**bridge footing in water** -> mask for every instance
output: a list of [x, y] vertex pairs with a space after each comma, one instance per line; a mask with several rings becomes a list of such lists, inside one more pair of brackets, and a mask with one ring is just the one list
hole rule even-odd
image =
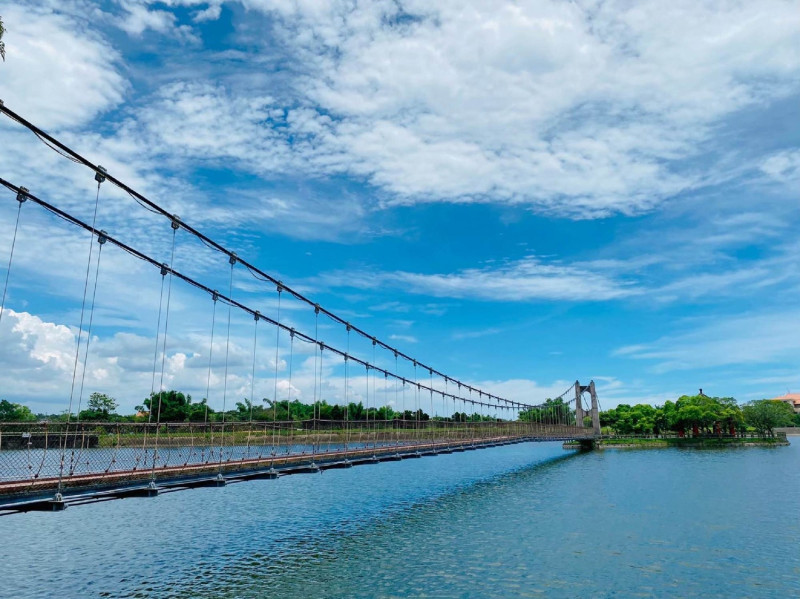
[[154, 497], [159, 494], [160, 490], [153, 481], [150, 484], [144, 487], [140, 487], [126, 488], [114, 490], [108, 493], [109, 496], [114, 498], [139, 497]]
[[181, 481], [180, 486], [191, 488], [216, 487], [221, 487], [226, 486], [227, 482], [225, 478], [220, 474], [212, 478], [202, 478], [193, 480]]
[[260, 480], [258, 479], [272, 480], [277, 479], [280, 473], [272, 467], [270, 470], [264, 471], [249, 472], [241, 474], [235, 475], [235, 480], [245, 481], [250, 480]]
[[342, 469], [349, 468], [353, 467], [353, 463], [348, 460], [332, 462], [320, 465], [321, 470], [338, 469]]
[[401, 461], [404, 457], [399, 454], [394, 454], [392, 455], [388, 455], [380, 456], [376, 459], [381, 462], [396, 461]]
[[311, 464], [303, 466], [291, 467], [280, 470], [280, 475], [305, 474], [309, 474], [320, 473], [321, 469], [318, 465], [314, 464]]
[[62, 511], [66, 509], [67, 505], [63, 499], [54, 498], [52, 499], [41, 500], [21, 503], [18, 510], [23, 512], [32, 511], [45, 511], [49, 512]]

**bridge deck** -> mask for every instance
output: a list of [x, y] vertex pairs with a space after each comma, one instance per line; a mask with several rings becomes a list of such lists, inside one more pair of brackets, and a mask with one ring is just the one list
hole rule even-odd
[[[67, 502], [108, 499], [138, 494], [156, 494], [158, 489], [174, 489], [217, 484], [320, 470], [483, 448], [527, 441], [550, 441], [594, 438], [591, 429], [570, 426], [514, 427], [492, 423], [492, 427], [478, 427], [478, 431], [452, 428], [448, 431], [406, 431], [402, 433], [381, 431], [356, 431], [343, 444], [335, 433], [323, 441], [321, 436], [300, 434], [292, 439], [280, 439], [268, 445], [264, 436], [256, 440], [264, 444], [241, 444], [241, 431], [229, 431], [226, 445], [197, 445], [198, 436], [207, 439], [208, 429], [194, 430], [189, 437], [173, 432], [160, 438], [158, 448], [154, 444], [155, 434], [147, 442], [136, 446], [126, 446], [122, 434], [117, 437], [116, 446], [104, 447], [94, 435], [100, 435], [97, 425], [78, 434], [70, 433], [70, 443], [63, 432], [48, 432], [47, 441], [38, 448], [0, 450], [0, 514], [5, 510], [41, 509], [43, 499], [46, 507], [59, 489]], [[6, 430], [3, 440], [6, 446], [17, 446]]]

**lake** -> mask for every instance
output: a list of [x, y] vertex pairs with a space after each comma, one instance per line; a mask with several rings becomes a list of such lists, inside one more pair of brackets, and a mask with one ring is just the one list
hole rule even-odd
[[531, 443], [268, 480], [71, 507], [64, 512], [20, 514], [0, 517], [2, 557], [1, 597], [477, 597], [800, 597], [800, 437], [789, 448], [606, 450], [580, 454], [562, 450], [559, 443]]

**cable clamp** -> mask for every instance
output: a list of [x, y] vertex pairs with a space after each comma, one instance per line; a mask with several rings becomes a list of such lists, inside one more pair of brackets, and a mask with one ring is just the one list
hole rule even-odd
[[283, 286], [281, 281], [280, 280], [277, 284], [276, 288], [278, 293], [280, 294], [283, 290]]
[[219, 297], [219, 293], [217, 290], [213, 290], [212, 293], [212, 299], [214, 302], [218, 301]]
[[319, 303], [316, 303], [315, 306], [315, 314], [319, 314], [321, 309]]
[[290, 331], [290, 337], [293, 338], [295, 337], [295, 332], [296, 332], [294, 328], [291, 328]]
[[377, 345], [377, 339], [376, 337], [372, 337], [372, 345], [375, 346]]
[[320, 341], [319, 340], [318, 344], [320, 348], [320, 352], [322, 352], [324, 350], [325, 346], [324, 342]]
[[162, 277], [166, 275], [168, 272], [169, 267], [168, 267], [167, 263], [163, 263], [161, 266], [161, 268], [160, 273]]
[[235, 252], [231, 252], [230, 256], [229, 257], [229, 262], [231, 265], [235, 265], [237, 261], [237, 255]]
[[25, 187], [19, 187], [19, 190], [17, 194], [16, 198], [19, 203], [23, 203], [27, 200], [27, 196], [29, 192], [29, 190]]
[[254, 319], [256, 322], [260, 320], [261, 315], [259, 311], [256, 311], [254, 314]]
[[103, 166], [98, 165], [95, 175], [94, 179], [100, 184], [106, 180], [107, 171]]
[[348, 321], [346, 324], [346, 329], [348, 333], [352, 330], [352, 327], [350, 323]]
[[180, 225], [180, 219], [178, 215], [173, 214], [171, 217], [171, 227], [174, 231], [175, 230], [179, 229]]
[[107, 234], [104, 230], [101, 230], [98, 235], [98, 243], [101, 245], [105, 244], [108, 239]]

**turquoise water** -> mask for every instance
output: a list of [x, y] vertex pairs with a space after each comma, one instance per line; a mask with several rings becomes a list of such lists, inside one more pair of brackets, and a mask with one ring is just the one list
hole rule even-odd
[[74, 507], [60, 513], [33, 513], [0, 517], [1, 597], [592, 597], [800, 597], [800, 442], [789, 447], [716, 450], [609, 450], [584, 454], [567, 453], [557, 444], [527, 444], [267, 480]]

